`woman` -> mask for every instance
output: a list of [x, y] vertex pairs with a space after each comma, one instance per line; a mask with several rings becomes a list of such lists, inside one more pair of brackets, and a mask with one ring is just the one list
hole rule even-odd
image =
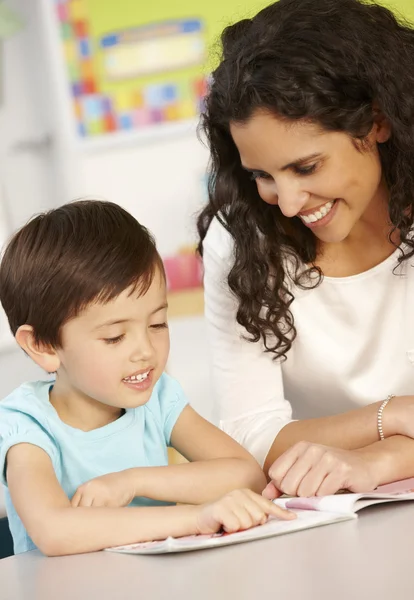
[[412, 235], [414, 207], [414, 28], [400, 22], [385, 8], [352, 0], [282, 0], [262, 10], [257, 16], [228, 27], [222, 35], [223, 57], [213, 75], [202, 123], [212, 152], [208, 203], [198, 220], [205, 271], [205, 298], [222, 428], [246, 447], [263, 465], [271, 481], [265, 492], [271, 498], [282, 492], [306, 496], [329, 494], [343, 488], [358, 491], [414, 475], [414, 363], [414, 242]]

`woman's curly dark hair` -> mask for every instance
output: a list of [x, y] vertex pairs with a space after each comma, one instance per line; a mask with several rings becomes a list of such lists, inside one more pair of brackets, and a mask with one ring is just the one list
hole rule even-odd
[[245, 328], [252, 342], [263, 340], [265, 350], [285, 359], [297, 332], [290, 306], [294, 299], [287, 281], [286, 257], [293, 259], [293, 282], [300, 287], [314, 287], [321, 282], [322, 272], [316, 267], [304, 269], [304, 265], [315, 264], [318, 240], [299, 218], [287, 219], [277, 207], [266, 204], [260, 197], [255, 184], [242, 168], [239, 155], [230, 133], [229, 124], [246, 122], [257, 109], [265, 109], [278, 116], [292, 120], [304, 119], [319, 124], [324, 130], [344, 132], [356, 139], [364, 139], [373, 126], [373, 107], [377, 106], [389, 121], [392, 129], [391, 139], [379, 147], [384, 176], [390, 192], [389, 215], [393, 228], [400, 230], [400, 237], [409, 247], [399, 260], [405, 260], [414, 254], [414, 243], [409, 236], [414, 214], [414, 28], [398, 19], [386, 8], [356, 0], [281, 0], [264, 9], [252, 19], [246, 19], [226, 28], [221, 36], [222, 54], [220, 64], [213, 73], [201, 126], [207, 138], [211, 153], [209, 180], [209, 202], [198, 218], [201, 254], [203, 240], [213, 218], [217, 217], [231, 234], [235, 243], [235, 260], [228, 277], [229, 287], [238, 299], [237, 322]]

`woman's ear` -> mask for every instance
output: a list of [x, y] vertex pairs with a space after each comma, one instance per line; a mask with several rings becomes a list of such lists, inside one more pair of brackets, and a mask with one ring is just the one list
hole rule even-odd
[[29, 325], [21, 325], [18, 329], [15, 335], [15, 339], [20, 346], [38, 366], [49, 373], [52, 373], [57, 371], [60, 365], [60, 360], [55, 350], [49, 345], [36, 342], [34, 334], [33, 327]]
[[379, 144], [387, 142], [391, 136], [391, 124], [387, 118], [380, 109], [379, 107], [374, 104], [373, 108], [374, 126], [373, 130], [375, 133], [375, 141]]

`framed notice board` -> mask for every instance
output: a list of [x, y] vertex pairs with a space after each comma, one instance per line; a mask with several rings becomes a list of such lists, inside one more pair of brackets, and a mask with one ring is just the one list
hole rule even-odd
[[197, 117], [205, 94], [209, 69], [209, 53], [223, 28], [229, 23], [254, 12], [267, 3], [262, 0], [228, 0], [224, 3], [217, 0], [156, 0], [152, 2], [142, 2], [135, 0], [53, 0], [55, 5], [71, 96], [76, 130], [80, 138], [110, 138], [110, 133], [143, 130], [173, 123], [187, 122]]

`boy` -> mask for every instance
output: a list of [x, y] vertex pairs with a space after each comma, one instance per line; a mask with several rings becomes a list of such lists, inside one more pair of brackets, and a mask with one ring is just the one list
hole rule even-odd
[[[54, 381], [25, 383], [0, 403], [0, 466], [6, 493], [6, 504], [16, 553], [38, 548], [48, 556], [95, 551], [105, 547], [198, 533], [211, 533], [223, 528], [231, 532], [265, 522], [269, 514], [289, 519], [293, 516], [257, 494], [265, 487], [265, 478], [256, 461], [234, 441], [195, 413], [188, 404], [178, 383], [164, 373], [169, 351], [166, 287], [162, 263], [150, 233], [120, 207], [109, 202], [79, 201], [37, 216], [15, 234], [7, 247], [0, 268], [0, 298], [18, 345], [46, 372], [55, 374]], [[167, 446], [171, 444], [189, 460], [188, 464], [168, 466]]]

